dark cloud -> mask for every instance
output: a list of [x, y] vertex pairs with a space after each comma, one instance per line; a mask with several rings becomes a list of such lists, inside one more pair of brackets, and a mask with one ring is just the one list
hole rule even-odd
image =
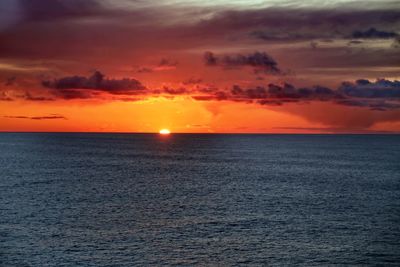
[[182, 87], [178, 88], [173, 88], [165, 86], [164, 85], [162, 92], [167, 94], [176, 95], [182, 95], [190, 93], [190, 91], [186, 88]]
[[77, 76], [71, 76], [53, 80], [54, 81], [43, 81], [42, 83], [44, 87], [50, 88], [55, 95], [60, 96], [65, 99], [86, 98], [91, 98], [100, 92], [105, 92], [116, 95], [127, 95], [140, 94], [146, 92], [146, 87], [139, 82], [138, 80], [129, 78], [117, 79], [108, 79], [104, 77], [106, 76], [97, 70], [91, 77]]
[[[214, 26], [223, 24], [227, 26], [239, 28], [260, 27], [268, 27], [271, 32], [278, 33], [280, 29], [285, 28], [289, 30], [296, 29], [301, 30], [313, 28], [314, 29], [329, 28], [332, 30], [343, 29], [363, 26], [365, 25], [388, 24], [397, 23], [400, 19], [398, 10], [380, 9], [371, 10], [361, 9], [348, 9], [344, 8], [330, 9], [312, 9], [276, 8], [268, 8], [264, 9], [250, 10], [227, 11], [221, 12], [205, 23], [212, 23]], [[328, 34], [334, 35], [336, 33], [332, 31]]]
[[354, 83], [344, 82], [338, 89], [334, 90], [323, 86], [303, 87], [296, 87], [290, 84], [286, 83], [282, 85], [270, 84], [266, 87], [262, 86], [258, 86], [253, 88], [243, 88], [235, 84], [229, 92], [221, 91], [216, 91], [211, 93], [206, 96], [196, 96], [195, 99], [200, 100], [226, 100], [256, 103], [263, 105], [279, 106], [288, 103], [304, 103], [312, 101], [329, 101], [336, 104], [341, 105], [367, 108], [373, 110], [380, 111], [400, 109], [400, 81], [391, 81], [382, 79], [375, 82], [371, 82], [367, 80], [359, 80]]
[[212, 93], [205, 95], [192, 95], [191, 97], [196, 100], [201, 101], [208, 101], [215, 100], [219, 101], [224, 100], [234, 100], [234, 98], [230, 97], [228, 93], [223, 91], [216, 91]]
[[268, 97], [268, 93], [266, 88], [259, 86], [255, 88], [243, 89], [237, 85], [234, 85], [231, 90], [231, 94], [235, 97], [240, 98], [259, 99], [267, 98]]
[[35, 95], [29, 92], [24, 92], [24, 94], [18, 97], [29, 101], [54, 101], [55, 99], [51, 97]]
[[195, 84], [195, 86], [192, 86], [188, 88], [183, 86], [177, 88], [167, 87], [169, 86], [164, 86], [162, 90], [154, 90], [153, 93], [156, 93], [161, 94], [161, 93], [173, 95], [190, 95], [199, 93], [204, 94], [211, 94], [215, 96], [215, 98], [220, 98], [223, 96], [219, 95], [218, 97], [216, 96], [220, 91], [216, 87], [204, 85]]
[[207, 66], [216, 66], [217, 64], [217, 60], [218, 60], [216, 56], [215, 56], [213, 52], [208, 51], [204, 53], [204, 61]]
[[55, 114], [50, 114], [52, 115], [44, 116], [4, 116], [4, 118], [13, 119], [21, 119], [38, 120], [54, 120], [58, 119], [67, 120], [67, 118], [61, 115]]
[[341, 99], [336, 101], [335, 103], [341, 105], [357, 107], [363, 107], [368, 108], [372, 110], [379, 111], [384, 111], [394, 109], [398, 109], [400, 108], [400, 104], [398, 103], [394, 103], [383, 100], [360, 99], [351, 99], [347, 98], [349, 99]]
[[[226, 27], [236, 25], [237, 29], [243, 28], [252, 29], [249, 34], [254, 38], [266, 41], [272, 41], [285, 42], [321, 39], [356, 38], [394, 38], [397, 34], [390, 30], [377, 30], [369, 26], [375, 25], [383, 29], [398, 29], [397, 25], [400, 21], [400, 10], [380, 9], [373, 10], [336, 8], [338, 9], [269, 9], [261, 10], [253, 10], [230, 12], [223, 13], [214, 19], [213, 24], [219, 25]], [[358, 30], [362, 27], [367, 28], [366, 31]]]
[[58, 98], [60, 98], [66, 100], [83, 99], [87, 99], [96, 98], [96, 94], [93, 94], [92, 92], [80, 90], [78, 89], [64, 89], [60, 90], [54, 91], [52, 93]]
[[392, 81], [384, 79], [379, 79], [374, 82], [370, 82], [369, 80], [364, 79], [360, 79], [353, 83], [351, 82], [344, 82], [339, 88], [339, 92], [346, 96], [350, 97], [361, 98], [395, 98], [400, 99], [400, 81]]
[[249, 67], [253, 68], [256, 73], [275, 74], [282, 74], [281, 70], [278, 68], [278, 64], [271, 56], [264, 52], [255, 52], [251, 54], [244, 55], [240, 54], [216, 56], [213, 52], [205, 52], [204, 57], [204, 61], [207, 66], [220, 66], [226, 68], [226, 69], [242, 67]]
[[69, 1], [61, 0], [15, 0], [19, 1], [19, 5], [22, 9], [23, 16], [22, 19], [30, 21], [58, 20], [62, 19], [73, 18], [86, 17], [98, 15], [105, 11], [104, 7], [98, 1], [94, 0], [67, 0]]
[[179, 64], [178, 63], [177, 61], [174, 61], [170, 59], [163, 58], [163, 60], [162, 58], [158, 65], [160, 67], [175, 67]]
[[398, 36], [398, 34], [394, 32], [382, 31], [378, 30], [374, 28], [371, 28], [365, 31], [360, 31], [358, 30], [353, 32], [351, 37], [355, 39], [389, 39], [394, 38]]
[[259, 39], [267, 41], [289, 42], [300, 41], [312, 40], [325, 38], [329, 37], [339, 39], [391, 39], [395, 38], [399, 36], [396, 32], [390, 31], [377, 30], [376, 28], [370, 28], [364, 31], [362, 30], [354, 30], [349, 35], [348, 29], [342, 25], [332, 25], [332, 29], [336, 28], [336, 30], [326, 31], [322, 30], [324, 24], [322, 21], [322, 26], [315, 26], [312, 32], [312, 27], [308, 28], [303, 28], [298, 31], [292, 30], [295, 32], [291, 32], [291, 30], [285, 31], [265, 31], [257, 30], [250, 33], [250, 36]]
[[292, 85], [287, 83], [282, 84], [284, 85], [269, 84], [267, 88], [261, 86], [254, 88], [244, 89], [236, 85], [231, 89], [231, 94], [236, 98], [258, 100], [275, 100], [284, 102], [287, 100], [291, 101], [294, 100], [317, 100], [324, 101], [333, 99], [340, 98], [340, 95], [336, 92], [328, 88], [320, 86], [317, 86], [309, 88], [296, 88]]
[[[50, 96], [43, 91], [32, 93], [26, 91], [18, 97], [30, 101], [51, 101], [59, 98], [68, 100], [73, 99], [104, 99], [104, 92], [109, 94], [108, 99], [112, 100], [109, 95], [120, 95], [124, 101], [129, 101], [126, 96], [169, 95], [173, 96], [188, 95], [197, 100], [224, 100], [257, 103], [263, 105], [282, 105], [286, 103], [304, 103], [312, 101], [328, 101], [341, 105], [367, 108], [378, 111], [400, 109], [400, 81], [395, 80], [379, 79], [375, 81], [360, 79], [353, 82], [343, 82], [338, 88], [334, 89], [324, 86], [297, 87], [287, 82], [281, 84], [271, 83], [266, 86], [258, 86], [246, 88], [235, 84], [229, 89], [222, 89], [212, 85], [200, 84], [201, 79], [190, 79], [186, 84], [182, 83], [180, 87], [165, 86], [161, 89], [147, 89], [138, 81], [134, 79], [107, 79], [98, 70], [91, 77], [71, 76], [49, 81], [44, 81], [43, 85], [49, 89]], [[4, 90], [0, 95], [2, 101], [13, 100]], [[216, 63], [219, 64], [219, 58]]]
[[249, 33], [249, 36], [253, 38], [271, 42], [283, 42], [285, 43], [290, 42], [309, 41], [313, 42], [313, 40], [320, 39], [325, 40], [332, 40], [326, 38], [336, 38], [340, 36], [340, 35], [336, 33], [334, 34], [321, 31], [315, 31], [313, 32], [309, 30], [299, 29], [294, 29], [292, 30], [283, 30], [279, 31], [263, 30], [256, 30]]

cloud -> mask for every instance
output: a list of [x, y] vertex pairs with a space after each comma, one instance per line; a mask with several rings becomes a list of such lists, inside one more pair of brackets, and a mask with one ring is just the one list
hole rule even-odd
[[175, 67], [179, 64], [177, 63], [179, 62], [168, 59], [164, 58], [159, 62], [158, 67]]
[[13, 119], [21, 119], [38, 120], [56, 120], [58, 119], [67, 120], [67, 118], [61, 115], [55, 114], [50, 114], [52, 115], [44, 116], [4, 116], [4, 118]]
[[[187, 55], [186, 51], [207, 47], [212, 51], [227, 49], [232, 46], [255, 50], [260, 49], [260, 44], [254, 40], [270, 40], [287, 43], [298, 40], [331, 39], [350, 37], [355, 30], [368, 29], [373, 26], [380, 30], [389, 32], [398, 30], [400, 19], [400, 10], [389, 8], [390, 4], [382, 4], [375, 10], [371, 8], [367, 9], [354, 5], [350, 11], [346, 5], [338, 5], [335, 9], [327, 8], [321, 4], [319, 9], [308, 7], [298, 8], [294, 5], [274, 7], [275, 3], [268, 8], [261, 7], [249, 9], [233, 9], [231, 5], [208, 9], [189, 6], [194, 1], [187, 1], [185, 7], [178, 5], [144, 4], [139, 8], [135, 8], [141, 3], [155, 1], [114, 1], [74, 0], [70, 1], [60, 0], [24, 0], [21, 5], [21, 20], [6, 31], [0, 32], [0, 56], [17, 60], [28, 58], [41, 61], [58, 60], [56, 68], [66, 72], [72, 72], [63, 65], [67, 61], [83, 66], [101, 66], [106, 63], [109, 68], [129, 65], [134, 57], [136, 65], [145, 67], [138, 70], [141, 74], [153, 71], [142, 62], [147, 55], [166, 51], [179, 57], [179, 53]], [[376, 57], [355, 55], [359, 60], [348, 59], [339, 55], [334, 51], [328, 53], [323, 46], [311, 56], [305, 55], [303, 50], [295, 50], [294, 46], [281, 46], [277, 52], [271, 48], [270, 52], [277, 56], [281, 65], [286, 58], [298, 55], [307, 57], [307, 61], [293, 60], [293, 64], [307, 65], [317, 60], [319, 64], [352, 63], [364, 66], [362, 60], [371, 65], [386, 65], [398, 58], [385, 55], [380, 51], [376, 52]], [[326, 58], [325, 51], [333, 60]], [[292, 54], [285, 54], [289, 49]], [[285, 60], [285, 65], [292, 68]], [[325, 57], [320, 60], [317, 56]]]
[[167, 94], [174, 95], [182, 95], [190, 93], [190, 92], [187, 88], [181, 87], [177, 88], [173, 88], [165, 86], [164, 85], [162, 92]]
[[193, 93], [192, 98], [198, 101], [210, 101], [215, 100], [219, 101], [226, 100], [234, 100], [234, 98], [230, 97], [228, 93], [223, 91], [216, 91], [210, 94], [199, 94], [197, 95]]
[[[151, 95], [157, 96], [164, 95], [178, 96], [183, 95], [189, 96], [196, 100], [206, 101], [215, 100], [222, 100], [255, 103], [262, 105], [271, 105], [276, 106], [288, 103], [305, 103], [313, 101], [329, 101], [336, 104], [364, 108], [379, 111], [391, 110], [400, 108], [400, 81], [396, 80], [379, 79], [372, 81], [365, 79], [359, 79], [353, 82], [343, 82], [335, 89], [325, 86], [318, 85], [314, 86], [298, 87], [286, 82], [246, 87], [234, 85], [230, 88], [223, 88], [213, 85], [201, 84], [202, 80], [192, 78], [176, 87], [172, 85], [165, 86], [160, 89], [148, 89], [137, 80], [125, 78], [121, 79], [114, 79], [106, 78], [101, 72], [97, 71], [89, 77], [79, 76], [69, 76], [49, 81], [41, 82], [48, 91], [36, 91], [30, 92], [26, 91], [15, 97], [31, 101], [53, 101], [57, 99], [71, 100], [76, 99], [100, 99], [132, 101]], [[237, 57], [217, 57], [211, 52], [205, 54], [205, 58], [212, 63], [215, 56], [217, 66], [224, 62], [230, 62], [227, 64], [250, 64], [247, 57], [237, 60]], [[0, 95], [0, 100], [5, 101], [13, 100], [11, 95], [4, 90]], [[267, 65], [265, 64], [254, 63], [255, 67]], [[134, 98], [126, 96], [135, 96]]]
[[372, 110], [379, 111], [384, 111], [394, 109], [398, 109], [400, 108], [400, 104], [398, 103], [393, 103], [385, 101], [377, 100], [372, 100], [374, 101], [368, 100], [347, 99], [344, 99], [336, 101], [336, 104], [357, 107], [366, 107]]
[[177, 68], [179, 62], [169, 59], [164, 58], [160, 60], [160, 61], [157, 65], [151, 66], [147, 66], [139, 67], [137, 71], [139, 73], [151, 73], [156, 71], [160, 71], [173, 70]]
[[363, 98], [393, 98], [400, 99], [400, 81], [392, 81], [384, 79], [379, 79], [374, 82], [370, 82], [369, 80], [364, 79], [360, 79], [353, 83], [351, 82], [344, 82], [339, 88], [339, 92], [346, 96], [350, 97]]
[[[386, 9], [383, 5], [380, 9], [362, 9], [358, 8], [347, 9], [343, 7], [335, 9], [320, 9], [270, 8], [255, 10], [234, 11], [230, 12], [226, 11], [215, 16], [208, 24], [213, 24], [214, 28], [223, 27], [227, 30], [236, 26], [237, 30], [243, 30], [247, 29], [250, 37], [265, 41], [278, 42], [290, 42], [320, 39], [339, 39], [356, 38], [363, 36], [371, 38], [392, 38], [398, 35], [390, 30], [378, 30], [371, 28], [371, 24], [382, 29], [396, 29], [400, 19], [400, 11], [395, 9]], [[367, 31], [360, 30], [360, 28], [367, 28]]]
[[24, 94], [18, 97], [29, 101], [54, 101], [55, 99], [51, 97], [36, 95], [33, 94], [29, 92], [24, 92]]
[[293, 130], [303, 132], [307, 132], [311, 131], [314, 132], [337, 133], [343, 133], [341, 134], [350, 133], [368, 134], [387, 133], [396, 133], [398, 132], [386, 131], [381, 131], [365, 129], [364, 127], [348, 128], [350, 127], [275, 127], [272, 129], [285, 130]]
[[282, 84], [284, 85], [269, 84], [267, 88], [260, 86], [255, 88], [243, 89], [236, 85], [232, 87], [231, 92], [232, 96], [236, 98], [242, 99], [263, 100], [272, 100], [285, 102], [287, 100], [293, 101], [294, 100], [316, 100], [323, 101], [330, 100], [336, 98], [340, 98], [338, 93], [328, 88], [320, 86], [317, 86], [309, 88], [296, 88], [292, 85], [287, 83]]
[[220, 66], [226, 69], [245, 67], [252, 67], [255, 73], [276, 74], [282, 74], [281, 70], [278, 68], [278, 64], [271, 56], [264, 52], [255, 52], [251, 54], [243, 55], [244, 54], [225, 55], [217, 56], [212, 52], [204, 52], [204, 61], [207, 66]]
[[[314, 27], [307, 27], [300, 29], [296, 30], [290, 26], [288, 30], [284, 31], [256, 30], [250, 33], [250, 36], [259, 39], [267, 41], [288, 42], [302, 41], [320, 39], [326, 38], [345, 39], [391, 39], [395, 38], [399, 36], [396, 32], [390, 31], [377, 30], [377, 29], [372, 27], [367, 30], [359, 30], [355, 29], [349, 35], [348, 28], [336, 25], [336, 27], [331, 24], [332, 28], [340, 28], [340, 30], [330, 31], [323, 30], [324, 26], [323, 21], [321, 26], [315, 26], [314, 30], [310, 30]], [[354, 41], [353, 44], [357, 44]], [[324, 25], [327, 27], [329, 25]], [[313, 45], [313, 42], [310, 43]]]
[[398, 34], [394, 32], [382, 31], [378, 30], [374, 28], [371, 28], [365, 31], [360, 31], [358, 30], [353, 32], [351, 37], [355, 39], [390, 39], [394, 38], [398, 36]]
[[217, 60], [218, 60], [216, 56], [215, 56], [213, 52], [208, 51], [204, 53], [204, 61], [207, 66], [216, 66], [217, 64]]
[[91, 77], [77, 76], [70, 76], [50, 81], [43, 81], [42, 85], [47, 88], [50, 88], [55, 95], [60, 96], [66, 99], [87, 98], [91, 98], [100, 92], [104, 92], [115, 95], [131, 95], [144, 93], [147, 89], [144, 85], [141, 84], [138, 80], [129, 78], [117, 79], [109, 79], [105, 78], [105, 75], [98, 71], [95, 71]]
[[344, 82], [340, 87], [335, 90], [327, 87], [317, 85], [312, 87], [296, 87], [287, 83], [280, 85], [271, 83], [267, 86], [258, 86], [251, 88], [243, 88], [235, 84], [228, 92], [222, 91], [217, 91], [204, 95], [196, 95], [194, 99], [203, 101], [212, 100], [226, 100], [242, 102], [256, 103], [261, 105], [280, 106], [286, 103], [305, 103], [313, 101], [327, 102], [328, 101], [335, 104], [349, 106], [366, 108], [377, 111], [383, 111], [387, 110], [400, 109], [400, 81], [391, 81], [383, 79], [379, 79], [373, 83], [367, 80], [358, 80], [354, 83]]
[[[188, 83], [189, 87], [185, 87], [184, 83], [181, 84], [183, 85], [175, 88], [169, 86], [165, 86], [160, 90], [153, 90], [152, 93], [155, 94], [159, 94], [180, 95], [190, 95], [192, 96], [198, 94], [211, 94], [215, 96], [215, 97], [216, 98], [221, 98], [221, 94], [220, 93], [223, 92], [216, 87], [210, 85], [206, 85], [194, 83]], [[220, 95], [216, 97], [219, 93]]]
[[267, 29], [269, 30], [255, 30], [249, 33], [249, 36], [253, 38], [258, 39], [269, 42], [291, 42], [306, 41], [324, 38], [328, 38], [337, 37], [337, 34], [329, 34], [322, 32], [317, 31], [308, 33], [308, 31], [303, 29], [301, 30], [284, 30], [278, 31]]
[[67, 0], [69, 1], [61, 0], [18, 0], [21, 8], [21, 13], [23, 13], [23, 17], [21, 19], [29, 21], [36, 21], [57, 20], [70, 18], [74, 18], [94, 16], [98, 15], [105, 11], [104, 6], [101, 5], [100, 1], [96, 0]]

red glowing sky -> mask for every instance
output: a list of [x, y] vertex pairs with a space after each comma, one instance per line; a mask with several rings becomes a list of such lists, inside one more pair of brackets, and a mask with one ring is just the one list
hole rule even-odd
[[0, 2], [0, 131], [79, 131], [110, 132], [157, 132], [164, 127], [174, 132], [315, 133], [353, 133], [400, 132], [400, 42], [400, 5], [390, 1], [358, 1], [332, 1], [328, 6], [312, 0], [299, 2], [294, 0], [276, 1], [191, 1], [73, 0], [19, 0]]

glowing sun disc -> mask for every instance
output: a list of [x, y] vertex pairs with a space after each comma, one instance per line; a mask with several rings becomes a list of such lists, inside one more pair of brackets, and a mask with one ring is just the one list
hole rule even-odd
[[165, 135], [169, 135], [170, 134], [170, 130], [166, 129], [161, 129], [159, 132], [160, 134]]

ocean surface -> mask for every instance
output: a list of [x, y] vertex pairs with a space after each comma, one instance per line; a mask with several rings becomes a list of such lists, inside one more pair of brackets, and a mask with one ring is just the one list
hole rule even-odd
[[167, 265], [234, 266], [294, 265], [301, 266], [322, 266], [327, 265], [400, 266], [400, 135], [221, 135], [175, 134], [168, 136], [145, 134], [99, 134], [1, 133], [0, 138], [0, 266], [163, 266]]

